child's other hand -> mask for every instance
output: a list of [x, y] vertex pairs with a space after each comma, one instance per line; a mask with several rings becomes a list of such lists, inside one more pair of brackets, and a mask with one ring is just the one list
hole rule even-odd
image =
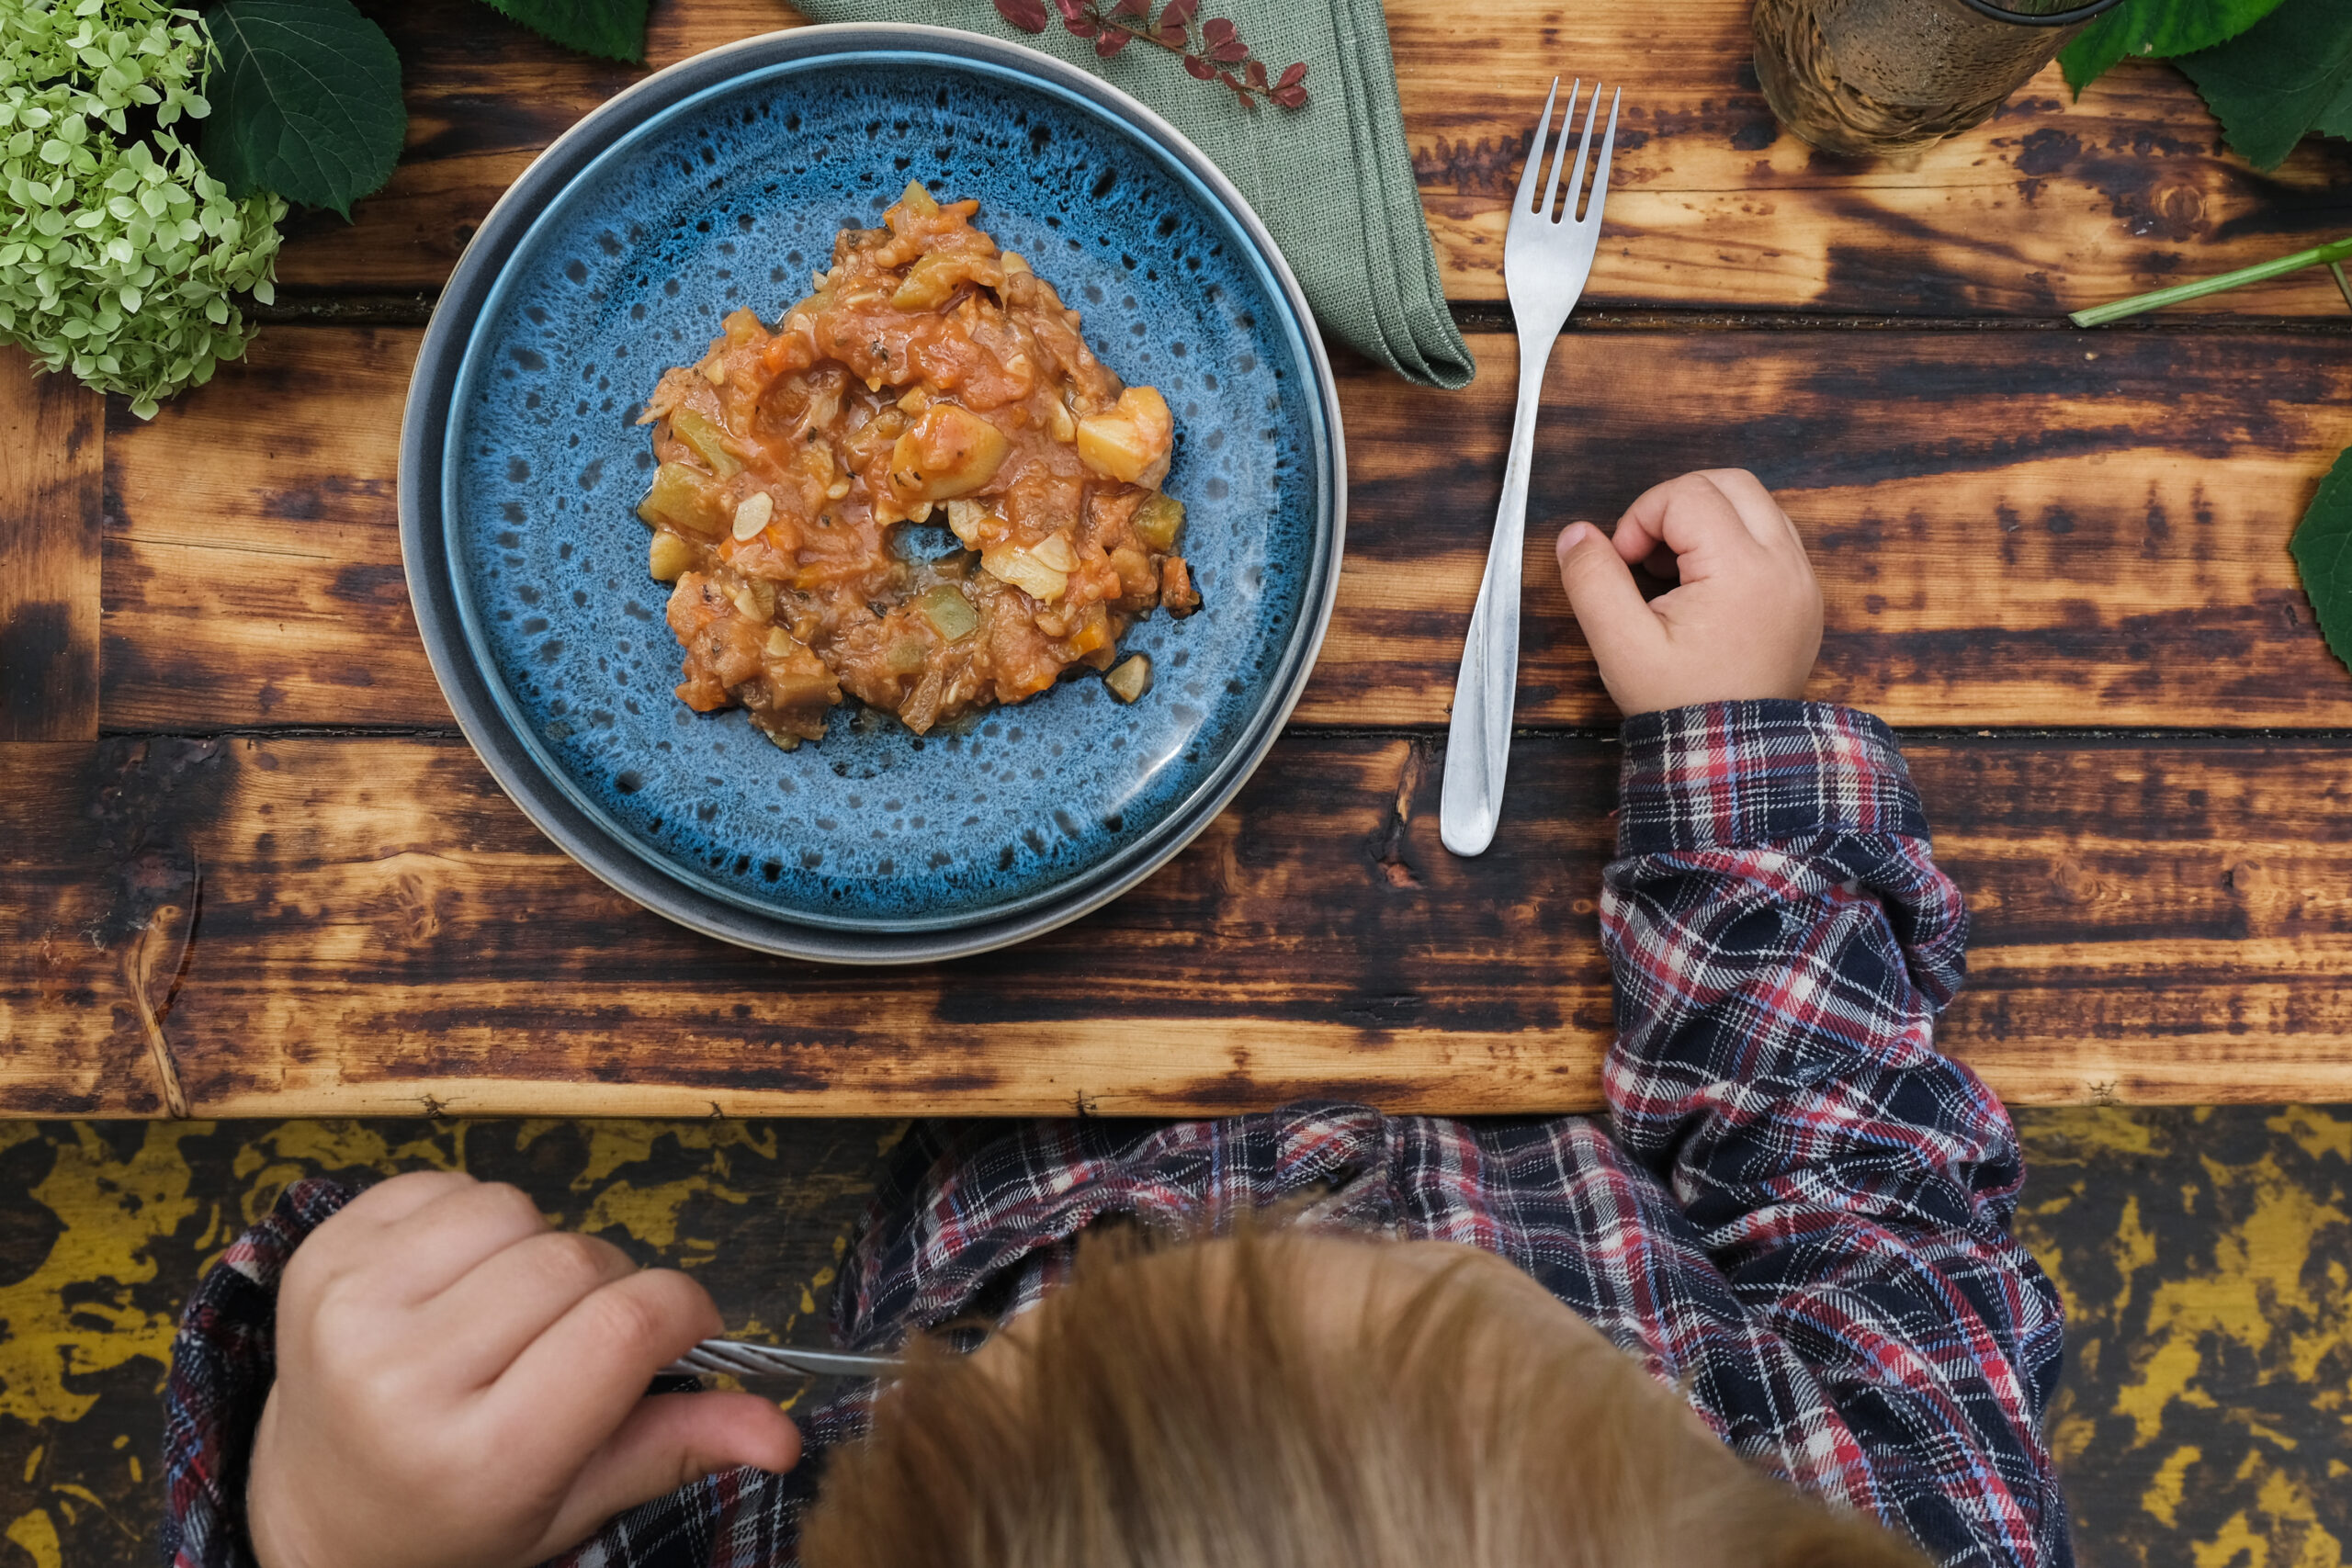
[[[1821, 640], [1821, 596], [1795, 527], [1761, 483], [1744, 469], [1715, 469], [1684, 475], [1645, 491], [1623, 516], [1612, 540], [1589, 523], [1573, 524], [1555, 545], [1564, 585], [1610, 694], [1625, 716], [1717, 701], [1802, 696]], [[1631, 569], [1636, 564], [1674, 587], [1645, 604]]]
[[283, 1279], [277, 1307], [277, 1380], [258, 1427], [247, 1492], [249, 1530], [262, 1568], [502, 1568], [537, 1562], [581, 1540], [611, 1516], [714, 1472], [744, 1465], [782, 1472], [798, 1459], [798, 1432], [775, 1405], [749, 1393], [705, 1393], [644, 1397], [653, 1372], [722, 1325], [706, 1292], [681, 1272], [639, 1269], [608, 1242], [550, 1230], [524, 1193], [451, 1172], [405, 1174], [364, 1192], [298, 1248]]

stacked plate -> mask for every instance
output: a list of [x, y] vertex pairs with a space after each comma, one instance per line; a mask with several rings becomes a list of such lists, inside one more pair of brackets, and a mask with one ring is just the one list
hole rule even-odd
[[[502, 786], [547, 833], [591, 871], [645, 906], [713, 936], [780, 953], [848, 962], [901, 962], [968, 953], [1018, 941], [1093, 910], [1167, 861], [1223, 808], [1273, 741], [1313, 665], [1338, 578], [1345, 475], [1334, 382], [1299, 289], [1260, 222], [1219, 173], [1172, 129], [1121, 92], [1046, 55], [977, 36], [920, 27], [815, 27], [742, 42], [660, 72], [587, 116], [514, 183], [467, 250], [437, 310], [414, 371], [402, 433], [400, 504], [407, 581], [435, 670], [462, 727]], [[1205, 608], [1183, 621], [1155, 614], [1121, 642], [1150, 656], [1156, 682], [1141, 702], [1123, 706], [1091, 674], [925, 738], [849, 704], [820, 742], [780, 751], [738, 712], [695, 715], [673, 694], [681, 657], [633, 511], [650, 477], [651, 442], [634, 422], [664, 367], [696, 361], [729, 310], [749, 308], [771, 324], [827, 265], [840, 229], [874, 226], [910, 178], [981, 206], [977, 220], [1081, 310], [1087, 341], [1123, 378], [1163, 391], [1179, 432], [1167, 491], [1187, 505], [1184, 547]]]

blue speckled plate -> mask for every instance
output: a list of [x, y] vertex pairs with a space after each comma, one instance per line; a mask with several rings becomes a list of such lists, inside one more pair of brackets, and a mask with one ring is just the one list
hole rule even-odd
[[[1046, 56], [973, 35], [919, 27], [811, 28], [745, 42], [662, 71], [588, 116], [534, 164], [494, 209], [457, 269], [420, 354], [403, 428], [401, 494], [404, 558], [424, 641], [460, 723], [508, 793], [567, 851], [627, 894], [698, 930], [769, 951], [842, 961], [902, 961], [974, 952], [1016, 941], [1092, 909], [1162, 863], [1218, 812], [1272, 743], [1313, 664], [1338, 576], [1344, 467], [1332, 378], [1295, 284], [1253, 214], [1196, 149], [1128, 96]], [[634, 511], [653, 467], [649, 438], [633, 422], [663, 367], [698, 358], [727, 311], [746, 305], [772, 322], [809, 284], [842, 226], [871, 227], [910, 176], [945, 197], [978, 197], [980, 223], [1083, 310], [1085, 336], [1124, 378], [1159, 387], [1178, 417], [1169, 490], [1188, 506], [1184, 549], [1206, 604], [1188, 620], [1153, 615], [1122, 641], [1153, 659], [1154, 689], [1127, 707], [1086, 676], [948, 732], [917, 739], [888, 716], [839, 708], [822, 743], [779, 751], [738, 713], [695, 715], [673, 695], [680, 660]]]

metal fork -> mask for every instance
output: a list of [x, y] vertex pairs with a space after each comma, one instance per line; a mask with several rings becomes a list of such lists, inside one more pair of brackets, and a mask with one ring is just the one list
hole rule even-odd
[[1611, 111], [1583, 217], [1577, 210], [1598, 110], [1599, 84], [1591, 96], [1563, 212], [1553, 215], [1580, 82], [1574, 83], [1540, 206], [1533, 196], [1556, 98], [1555, 77], [1517, 190], [1506, 236], [1505, 276], [1520, 346], [1518, 400], [1503, 489], [1484, 578], [1470, 626], [1452, 707], [1441, 807], [1441, 839], [1457, 855], [1475, 856], [1487, 849], [1496, 832], [1508, 764], [1519, 647], [1523, 546], [1530, 461], [1545, 366], [1554, 344], [1588, 279], [1595, 255], [1606, 197], [1619, 95], [1612, 95]]
[[895, 1371], [899, 1364], [898, 1358], [766, 1346], [724, 1339], [703, 1340], [681, 1358], [661, 1370], [663, 1376], [695, 1376], [721, 1373], [745, 1378], [811, 1375], [879, 1377]]

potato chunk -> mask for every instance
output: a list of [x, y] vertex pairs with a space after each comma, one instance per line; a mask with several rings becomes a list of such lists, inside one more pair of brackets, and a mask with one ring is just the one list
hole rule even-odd
[[1131, 656], [1114, 668], [1105, 677], [1105, 684], [1121, 703], [1131, 704], [1139, 699], [1149, 688], [1151, 677], [1151, 665], [1148, 656], [1139, 653]]
[[983, 487], [992, 479], [1009, 453], [1009, 444], [1002, 433], [982, 417], [953, 402], [935, 402], [926, 409], [914, 425], [898, 437], [892, 450], [888, 481], [900, 499], [910, 503], [944, 500], [967, 495]]
[[1096, 472], [1116, 479], [1157, 489], [1168, 472], [1172, 448], [1172, 417], [1161, 394], [1151, 387], [1132, 387], [1122, 392], [1114, 410], [1077, 421], [1076, 445], [1081, 462]]
[[695, 567], [700, 552], [679, 534], [661, 529], [653, 535], [649, 554], [649, 575], [660, 581], [673, 582]]

